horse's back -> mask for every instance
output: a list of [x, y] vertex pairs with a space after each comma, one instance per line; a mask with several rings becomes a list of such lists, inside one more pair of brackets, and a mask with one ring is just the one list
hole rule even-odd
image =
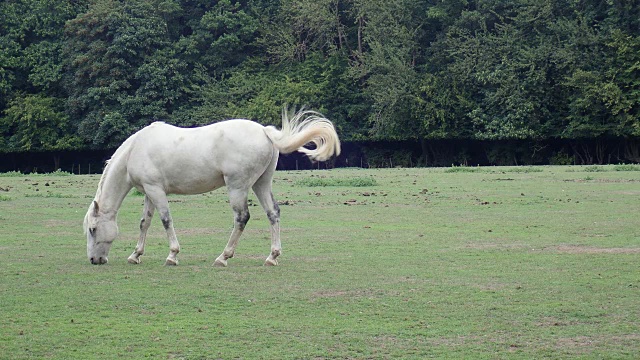
[[199, 193], [206, 192], [225, 185], [225, 179], [232, 179], [243, 182], [255, 180], [267, 167], [274, 155], [274, 147], [265, 133], [263, 125], [247, 120], [230, 120], [196, 128], [182, 128], [159, 122], [154, 123], [138, 132], [131, 147], [127, 169], [133, 185], [141, 188], [147, 185], [162, 186], [167, 193]]

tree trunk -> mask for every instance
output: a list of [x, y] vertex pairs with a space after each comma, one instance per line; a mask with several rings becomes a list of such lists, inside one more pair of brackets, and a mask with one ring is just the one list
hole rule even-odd
[[343, 34], [343, 32], [340, 20], [339, 1], [336, 1], [334, 5], [335, 5], [334, 11], [335, 11], [336, 22], [336, 26], [338, 39], [338, 45], [340, 50], [344, 48], [346, 46], [348, 46], [346, 37]]
[[427, 140], [423, 138], [423, 139], [420, 140], [421, 148], [422, 152], [421, 156], [424, 160], [424, 165], [425, 167], [429, 165], [428, 160], [428, 153]]
[[359, 55], [362, 55], [363, 53], [362, 32], [362, 30], [364, 25], [364, 21], [362, 17], [362, 16], [358, 18], [358, 31], [357, 35], [358, 41], [358, 51]]
[[624, 156], [626, 160], [629, 160], [633, 162], [640, 163], [640, 144], [636, 141], [633, 140], [629, 138], [626, 138], [624, 142]]
[[54, 163], [54, 167], [53, 171], [58, 171], [56, 170], [60, 169], [60, 154], [54, 153], [53, 158]]

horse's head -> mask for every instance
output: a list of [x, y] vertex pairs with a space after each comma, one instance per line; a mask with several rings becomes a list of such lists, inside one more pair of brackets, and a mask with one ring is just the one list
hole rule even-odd
[[94, 200], [90, 206], [84, 220], [84, 230], [87, 236], [87, 253], [89, 260], [92, 264], [106, 264], [108, 261], [107, 257], [111, 246], [118, 233], [118, 228], [116, 223], [115, 216], [110, 216], [100, 212], [98, 203]]

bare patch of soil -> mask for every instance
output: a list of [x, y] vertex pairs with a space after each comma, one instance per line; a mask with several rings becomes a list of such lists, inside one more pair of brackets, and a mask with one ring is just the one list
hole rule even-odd
[[601, 248], [592, 246], [580, 245], [558, 245], [547, 249], [551, 249], [561, 253], [576, 254], [636, 254], [640, 253], [640, 248]]
[[175, 230], [177, 235], [182, 236], [193, 236], [191, 235], [198, 236], [204, 235], [223, 234], [229, 234], [232, 230], [227, 228], [223, 229], [214, 227], [210, 227], [208, 228], [186, 228], [188, 229], [181, 228]]
[[363, 290], [325, 290], [317, 291], [312, 294], [312, 298], [330, 298], [347, 297], [351, 298], [356, 297], [366, 297], [370, 298], [379, 295], [379, 292], [371, 289], [367, 289]]
[[636, 334], [628, 334], [630, 335], [614, 336], [591, 337], [585, 336], [580, 336], [568, 338], [561, 338], [557, 339], [556, 348], [565, 350], [570, 349], [585, 349], [585, 351], [589, 348], [600, 347], [613, 344], [620, 345], [635, 346], [640, 338], [640, 335]]
[[464, 249], [473, 250], [511, 250], [528, 249], [532, 247], [528, 245], [523, 243], [474, 243], [470, 242], [464, 245]]

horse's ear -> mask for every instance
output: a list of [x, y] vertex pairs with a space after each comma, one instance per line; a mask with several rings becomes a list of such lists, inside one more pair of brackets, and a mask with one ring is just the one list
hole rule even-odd
[[99, 209], [99, 205], [98, 205], [97, 201], [94, 200], [93, 202], [94, 216], [98, 216]]

